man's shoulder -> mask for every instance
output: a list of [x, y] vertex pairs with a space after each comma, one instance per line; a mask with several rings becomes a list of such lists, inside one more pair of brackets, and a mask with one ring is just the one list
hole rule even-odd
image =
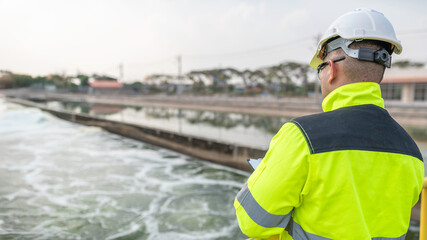
[[309, 115], [304, 116], [292, 119], [291, 121], [301, 128], [309, 130], [314, 130], [329, 133], [333, 132], [332, 130], [338, 127], [345, 127], [345, 128], [358, 126], [365, 129], [376, 127], [375, 125], [380, 123], [396, 129], [403, 130], [399, 124], [393, 119], [385, 109], [371, 104], [359, 105], [340, 108], [332, 111]]
[[333, 111], [305, 116], [293, 119], [291, 122], [298, 126], [311, 146], [311, 153], [318, 153], [341, 150], [357, 150], [378, 151], [400, 153], [410, 155], [422, 160], [422, 157], [417, 146], [411, 137], [407, 133], [388, 113], [385, 109], [372, 105], [361, 105], [337, 109]]
[[292, 119], [291, 122], [297, 122], [303, 124], [316, 123], [317, 126], [320, 123], [319, 120], [324, 120], [324, 119], [340, 121], [343, 117], [348, 118], [352, 118], [357, 117], [362, 118], [368, 115], [376, 115], [383, 118], [391, 118], [391, 117], [386, 110], [380, 107], [370, 104], [365, 105], [361, 105], [345, 107], [335, 110], [328, 112], [324, 112], [315, 114], [307, 115]]

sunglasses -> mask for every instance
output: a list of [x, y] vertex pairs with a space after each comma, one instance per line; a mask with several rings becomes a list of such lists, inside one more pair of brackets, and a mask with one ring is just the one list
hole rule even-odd
[[[324, 62], [318, 65], [317, 70], [317, 74], [319, 81], [320, 79], [320, 73], [323, 69], [325, 67], [329, 64], [329, 61], [328, 61]], [[340, 57], [342, 58], [339, 58], [331, 60], [330, 61], [335, 62], [333, 63], [341, 61], [345, 59], [345, 57]]]

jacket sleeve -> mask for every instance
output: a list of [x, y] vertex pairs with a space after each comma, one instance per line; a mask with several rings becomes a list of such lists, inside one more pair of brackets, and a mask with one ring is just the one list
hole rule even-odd
[[299, 128], [293, 123], [290, 122], [283, 125], [279, 132], [275, 135], [263, 160], [249, 178], [247, 182], [235, 198], [234, 205], [240, 229], [245, 235], [255, 238], [267, 238], [270, 236], [282, 233], [290, 220], [293, 208], [297, 207], [303, 202], [302, 193], [308, 176], [309, 164], [308, 166], [309, 148], [305, 139]]

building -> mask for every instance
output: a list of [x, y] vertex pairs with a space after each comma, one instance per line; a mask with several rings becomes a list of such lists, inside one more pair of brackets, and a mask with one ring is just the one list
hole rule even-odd
[[89, 92], [92, 93], [110, 93], [117, 92], [123, 87], [123, 83], [118, 82], [117, 79], [112, 78], [108, 77], [99, 76], [95, 76], [89, 79], [89, 85], [90, 87]]
[[386, 69], [383, 80], [381, 83], [382, 97], [386, 100], [390, 101], [394, 101], [404, 103], [427, 103], [427, 69], [402, 69], [396, 68], [398, 69]]

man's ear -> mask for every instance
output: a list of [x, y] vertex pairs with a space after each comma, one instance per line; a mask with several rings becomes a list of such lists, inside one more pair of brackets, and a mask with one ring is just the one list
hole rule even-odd
[[335, 64], [331, 59], [329, 62], [329, 71], [327, 73], [327, 80], [330, 85], [335, 78], [336, 76], [336, 68]]

